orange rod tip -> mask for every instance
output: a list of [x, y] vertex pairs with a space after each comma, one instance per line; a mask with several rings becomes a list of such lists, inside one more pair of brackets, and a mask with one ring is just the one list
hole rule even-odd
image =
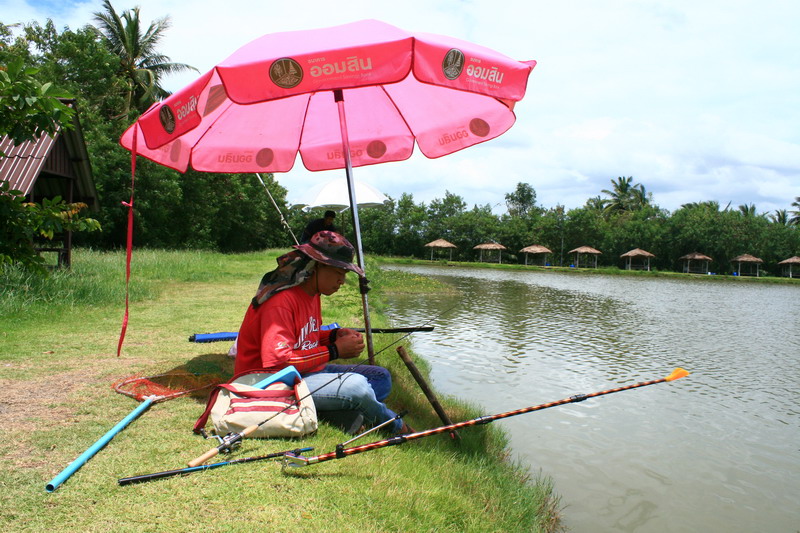
[[666, 381], [673, 381], [690, 375], [689, 372], [681, 368], [676, 368], [670, 375], [665, 378]]

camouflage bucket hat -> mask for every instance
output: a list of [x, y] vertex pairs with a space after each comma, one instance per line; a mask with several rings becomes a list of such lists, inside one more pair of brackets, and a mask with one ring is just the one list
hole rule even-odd
[[364, 276], [363, 270], [352, 262], [355, 252], [354, 248], [349, 241], [339, 234], [332, 231], [320, 231], [313, 235], [309, 242], [294, 246], [294, 248], [300, 251], [315, 261], [354, 272], [360, 276]]

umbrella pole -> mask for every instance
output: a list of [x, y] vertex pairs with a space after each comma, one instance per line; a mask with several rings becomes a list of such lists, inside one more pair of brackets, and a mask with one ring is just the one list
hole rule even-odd
[[[351, 213], [354, 231], [359, 266], [365, 271], [358, 213], [358, 207], [355, 195], [355, 186], [352, 175], [352, 169], [349, 140], [347, 129], [343, 93], [342, 89], [336, 89], [333, 94], [338, 107], [344, 158], [351, 209]], [[368, 289], [365, 276], [360, 281], [365, 328], [365, 332], [369, 364], [374, 364], [374, 351], [367, 293]]]

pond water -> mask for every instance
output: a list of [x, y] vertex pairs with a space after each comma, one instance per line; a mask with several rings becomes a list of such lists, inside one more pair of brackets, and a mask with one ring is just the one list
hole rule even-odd
[[692, 372], [689, 377], [496, 421], [509, 433], [513, 454], [532, 469], [551, 476], [562, 499], [564, 524], [574, 532], [800, 532], [800, 287], [697, 279], [669, 279], [535, 271], [503, 271], [432, 266], [392, 267], [440, 279], [458, 288], [461, 294], [394, 296], [388, 309], [396, 325], [435, 324], [435, 332], [413, 334], [412, 348], [431, 365], [431, 380], [438, 393], [472, 401], [488, 415], [667, 376], [677, 366]]

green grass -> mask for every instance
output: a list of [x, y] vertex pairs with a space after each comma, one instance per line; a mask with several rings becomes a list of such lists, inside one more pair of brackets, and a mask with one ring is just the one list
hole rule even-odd
[[[558, 529], [558, 502], [549, 479], [534, 475], [508, 460], [506, 435], [491, 425], [463, 429], [460, 446], [439, 435], [286, 472], [277, 463], [268, 461], [230, 466], [195, 474], [121, 487], [118, 478], [178, 468], [212, 446], [190, 430], [205, 406], [205, 398], [187, 397], [153, 405], [53, 493], [45, 493], [44, 485], [136, 406], [137, 401], [116, 393], [111, 386], [116, 380], [135, 374], [151, 375], [178, 369], [230, 377], [233, 363], [225, 354], [230, 343], [188, 343], [191, 333], [237, 330], [247, 304], [264, 272], [273, 268], [277, 251], [231, 255], [201, 252], [134, 251], [131, 284], [130, 323], [121, 358], [115, 355], [124, 305], [124, 254], [77, 250], [71, 272], [57, 272], [44, 282], [7, 270], [0, 274], [0, 424], [3, 428], [0, 524], [13, 531], [251, 531], [257, 528], [279, 532], [490, 531], [550, 531]], [[408, 408], [408, 422], [418, 430], [442, 425], [395, 351], [397, 344], [407, 344], [399, 335], [376, 335], [376, 362], [390, 369], [396, 386], [387, 403], [397, 410]], [[382, 313], [382, 295], [388, 292], [451, 290], [420, 276], [383, 271], [371, 262], [367, 268], [374, 290], [369, 293], [374, 327], [389, 327]], [[254, 456], [301, 446], [314, 446], [312, 455], [333, 451], [336, 444], [350, 437], [322, 423], [317, 434], [299, 441], [247, 439], [231, 458]], [[354, 277], [345, 287], [323, 303], [325, 321], [361, 326], [361, 304]], [[452, 420], [467, 420], [480, 415], [472, 406], [451, 398], [440, 398]], [[409, 351], [422, 371], [427, 374], [426, 361]]]
[[519, 271], [554, 272], [595, 275], [604, 275], [642, 277], [664, 277], [716, 281], [728, 281], [744, 283], [791, 284], [800, 284], [800, 278], [769, 276], [762, 273], [760, 277], [750, 276], [737, 276], [722, 274], [709, 275], [658, 270], [626, 270], [615, 267], [581, 268], [550, 266], [527, 265], [515, 263], [467, 262], [448, 261], [444, 260], [431, 261], [422, 259], [389, 257], [376, 258], [377, 265], [391, 263], [396, 264], [480, 268]]

